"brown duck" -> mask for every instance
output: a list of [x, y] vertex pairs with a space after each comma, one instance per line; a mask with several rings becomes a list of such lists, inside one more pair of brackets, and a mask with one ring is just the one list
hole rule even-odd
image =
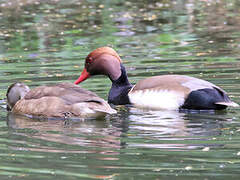
[[22, 83], [14, 83], [8, 88], [7, 95], [8, 110], [12, 111], [14, 113], [27, 115], [47, 117], [96, 117], [102, 115], [109, 114], [113, 114], [117, 112], [109, 106], [110, 105], [104, 100], [91, 91], [85, 90], [74, 84], [70, 83], [62, 83], [53, 85], [45, 86], [40, 86], [31, 90], [29, 87]]
[[109, 103], [118, 104], [133, 104], [138, 107], [154, 109], [159, 109], [174, 110], [178, 109], [215, 110], [219, 110], [227, 108], [228, 106], [237, 107], [238, 105], [230, 100], [225, 91], [219, 87], [207, 81], [192, 77], [183, 75], [165, 75], [149, 77], [140, 81], [134, 86], [128, 81], [128, 77], [125, 68], [122, 63], [122, 61], [116, 51], [109, 47], [101, 47], [91, 52], [86, 58], [85, 63], [85, 67], [79, 78], [74, 82], [77, 84], [85, 80], [91, 76], [102, 74], [108, 76], [112, 82], [112, 86], [109, 93], [108, 100]]

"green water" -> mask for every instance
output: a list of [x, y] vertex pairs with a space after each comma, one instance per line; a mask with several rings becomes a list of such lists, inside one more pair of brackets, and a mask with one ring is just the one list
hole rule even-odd
[[[240, 171], [240, 108], [231, 108], [225, 111], [195, 112], [189, 113], [170, 111], [145, 111], [133, 108], [121, 106], [116, 107], [118, 114], [99, 120], [94, 119], [85, 121], [75, 120], [51, 120], [47, 121], [16, 116], [6, 113], [6, 107], [5, 96], [7, 88], [11, 83], [18, 81], [26, 82], [31, 88], [44, 84], [50, 84], [58, 82], [74, 82], [80, 74], [84, 64], [84, 60], [88, 53], [98, 47], [107, 45], [113, 47], [121, 56], [128, 72], [130, 81], [134, 83], [141, 79], [155, 75], [172, 74], [183, 74], [205, 79], [223, 88], [235, 102], [240, 103], [240, 77], [239, 72], [240, 30], [240, 3], [235, 0], [189, 1], [182, 0], [170, 1], [166, 0], [158, 1], [130, 1], [58, 0], [42, 1], [30, 0], [8, 1], [0, 0], [0, 100], [0, 179], [22, 179], [26, 180], [47, 179], [167, 179], [197, 180], [220, 179], [239, 179]], [[112, 82], [102, 76], [96, 76], [79, 85], [84, 88], [95, 92], [103, 98], [107, 100], [107, 94]]]

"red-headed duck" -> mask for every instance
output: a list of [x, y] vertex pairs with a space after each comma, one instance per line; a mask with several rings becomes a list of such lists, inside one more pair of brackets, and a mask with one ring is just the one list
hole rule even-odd
[[239, 105], [230, 100], [225, 91], [219, 87], [207, 81], [192, 77], [183, 75], [163, 75], [150, 77], [139, 81], [135, 86], [129, 83], [127, 74], [120, 57], [115, 50], [109, 47], [100, 47], [91, 52], [86, 58], [85, 63], [85, 67], [79, 78], [74, 82], [77, 84], [85, 80], [91, 76], [102, 74], [108, 76], [112, 82], [112, 86], [109, 93], [108, 102], [117, 105], [132, 104], [138, 107], [154, 109], [162, 109], [171, 110], [184, 109], [207, 110], [219, 110], [227, 108], [229, 106], [236, 107]]

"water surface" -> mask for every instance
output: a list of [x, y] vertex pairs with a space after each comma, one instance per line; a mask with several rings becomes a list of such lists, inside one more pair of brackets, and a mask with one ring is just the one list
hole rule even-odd
[[[98, 47], [107, 45], [112, 47], [119, 53], [128, 72], [129, 80], [134, 83], [141, 79], [155, 75], [172, 74], [183, 74], [207, 80], [223, 88], [235, 102], [240, 103], [239, 56], [240, 33], [239, 14], [240, 4], [236, 1], [193, 1], [189, 0], [169, 1], [99, 1], [58, 0], [44, 1], [31, 0], [27, 1], [6, 1], [0, 0], [0, 72], [1, 76], [0, 95], [1, 100], [0, 119], [0, 179], [143, 179], [227, 179], [237, 179], [239, 175], [240, 153], [240, 108], [231, 108], [225, 111], [202, 111], [188, 112], [166, 111], [146, 111], [130, 107], [116, 106], [117, 114], [100, 119], [78, 120], [42, 120], [13, 115], [6, 112], [5, 94], [8, 86], [14, 82], [21, 81], [27, 84], [32, 88], [44, 84], [50, 84], [58, 82], [74, 82], [80, 74], [84, 64], [84, 60], [88, 53]], [[96, 93], [103, 98], [107, 100], [107, 94], [112, 82], [102, 76], [97, 76], [79, 85]]]

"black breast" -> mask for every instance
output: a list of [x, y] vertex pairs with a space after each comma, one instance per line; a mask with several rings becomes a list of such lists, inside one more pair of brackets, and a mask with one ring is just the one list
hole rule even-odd
[[108, 102], [113, 104], [118, 105], [130, 104], [129, 97], [128, 98], [128, 93], [133, 86], [133, 85], [129, 83], [127, 75], [125, 69], [125, 68], [121, 63], [121, 76], [116, 80], [111, 80], [112, 82], [112, 86], [109, 92], [108, 101]]

